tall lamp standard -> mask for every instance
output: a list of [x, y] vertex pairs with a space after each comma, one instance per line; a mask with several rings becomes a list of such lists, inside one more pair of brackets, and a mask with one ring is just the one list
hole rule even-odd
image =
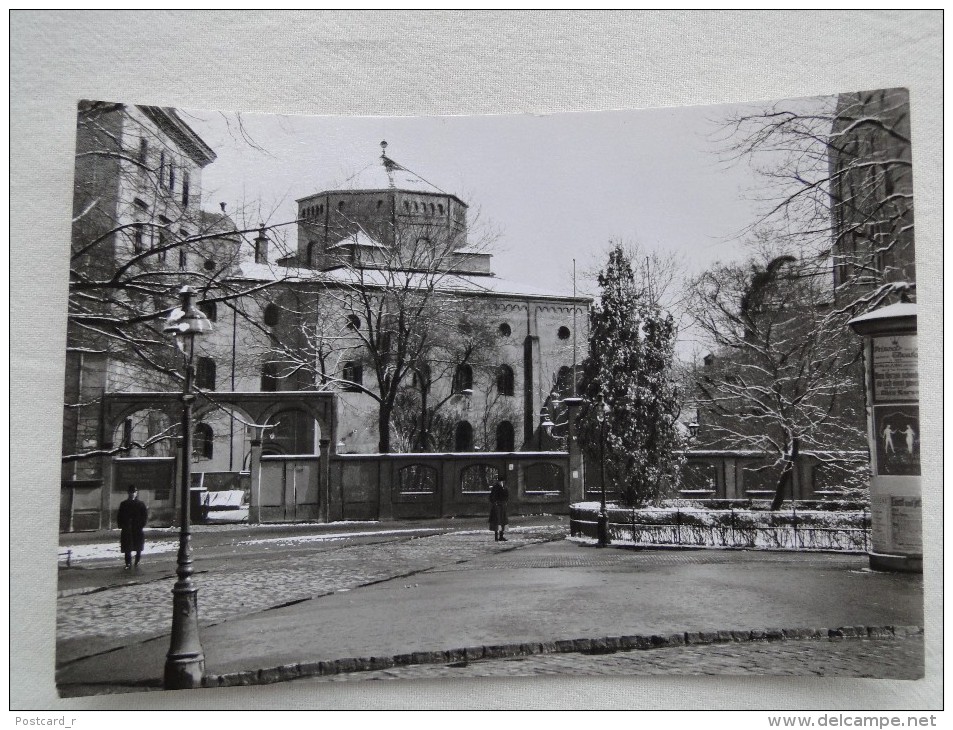
[[606, 427], [606, 421], [608, 417], [609, 407], [600, 397], [599, 403], [600, 411], [600, 455], [601, 483], [600, 510], [597, 519], [597, 547], [605, 547], [609, 545], [610, 541], [608, 533], [608, 518], [606, 500], [605, 457]]
[[197, 602], [197, 589], [191, 579], [193, 572], [190, 524], [190, 495], [192, 436], [192, 416], [194, 365], [193, 358], [195, 337], [212, 331], [211, 321], [193, 304], [196, 291], [186, 284], [179, 292], [181, 307], [172, 310], [163, 331], [174, 336], [178, 348], [184, 353], [185, 371], [183, 392], [180, 527], [177, 563], [177, 580], [173, 588], [173, 611], [171, 640], [164, 670], [164, 688], [169, 689], [186, 689], [200, 686], [204, 675], [205, 659], [198, 632]]

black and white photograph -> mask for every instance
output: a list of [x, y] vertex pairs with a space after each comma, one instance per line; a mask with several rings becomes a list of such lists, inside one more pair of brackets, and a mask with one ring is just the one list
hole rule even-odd
[[740, 680], [775, 688], [788, 683], [878, 681], [916, 688], [931, 663], [928, 572], [943, 548], [929, 539], [938, 440], [929, 378], [918, 341], [932, 341], [936, 314], [918, 247], [919, 186], [914, 119], [916, 89], [902, 83], [717, 103], [516, 113], [321, 113], [225, 103], [220, 95], [171, 104], [156, 96], [81, 88], [55, 121], [75, 136], [57, 224], [70, 243], [48, 262], [66, 291], [30, 294], [34, 311], [64, 325], [54, 350], [62, 391], [49, 394], [60, 487], [34, 485], [57, 520], [55, 555], [33, 555], [55, 573], [54, 683], [58, 701], [156, 703], [167, 697], [200, 696], [210, 709], [276, 690], [319, 700], [339, 691], [410, 693], [436, 682], [475, 691], [486, 682], [631, 682]]
[[[915, 679], [923, 675], [922, 570], [916, 407], [916, 268], [908, 91], [897, 87], [746, 105], [522, 117], [330, 118], [198, 111], [87, 99], [78, 103], [64, 411], [57, 623], [57, 684], [63, 694], [316, 682], [557, 674], [783, 674]], [[881, 387], [870, 426], [865, 412], [867, 380]], [[873, 335], [903, 334], [897, 350]], [[866, 377], [864, 346], [879, 343]]]

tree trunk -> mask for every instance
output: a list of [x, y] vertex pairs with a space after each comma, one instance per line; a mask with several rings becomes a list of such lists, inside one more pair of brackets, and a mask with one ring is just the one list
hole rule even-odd
[[391, 449], [390, 436], [390, 425], [391, 409], [382, 404], [379, 410], [378, 428], [379, 426], [379, 442], [378, 453], [390, 453]]
[[770, 508], [773, 511], [779, 510], [783, 503], [787, 486], [790, 485], [793, 499], [794, 471], [799, 450], [799, 440], [796, 438], [792, 440], [789, 452], [785, 457], [784, 467], [778, 481], [776, 492]]

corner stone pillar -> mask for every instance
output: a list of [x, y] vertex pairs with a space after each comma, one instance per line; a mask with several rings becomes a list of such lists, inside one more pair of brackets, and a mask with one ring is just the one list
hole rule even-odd
[[261, 524], [260, 498], [261, 484], [260, 485], [261, 473], [261, 466], [262, 444], [260, 439], [251, 440], [250, 463], [250, 472], [251, 490], [249, 514], [249, 523]]
[[565, 399], [563, 403], [568, 407], [568, 430], [569, 476], [569, 499], [570, 503], [580, 502], [585, 500], [585, 481], [583, 457], [578, 437], [578, 418], [583, 399], [574, 397]]
[[331, 440], [328, 438], [321, 438], [319, 442], [320, 458], [318, 480], [318, 485], [320, 498], [319, 511], [319, 521], [326, 523], [330, 521], [330, 448]]

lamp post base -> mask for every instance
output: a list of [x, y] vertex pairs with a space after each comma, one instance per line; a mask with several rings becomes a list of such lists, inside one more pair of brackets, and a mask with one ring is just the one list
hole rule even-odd
[[171, 642], [165, 665], [163, 685], [165, 689], [189, 689], [201, 686], [205, 668], [205, 656], [199, 640], [197, 609], [197, 588], [188, 580], [179, 580], [173, 588], [173, 617]]
[[608, 514], [604, 511], [600, 511], [597, 518], [597, 533], [598, 547], [605, 547], [609, 545], [610, 541], [608, 533]]
[[205, 671], [204, 654], [197, 657], [187, 657], [167, 658], [164, 671], [163, 687], [168, 690], [183, 689], [192, 689], [201, 687]]

